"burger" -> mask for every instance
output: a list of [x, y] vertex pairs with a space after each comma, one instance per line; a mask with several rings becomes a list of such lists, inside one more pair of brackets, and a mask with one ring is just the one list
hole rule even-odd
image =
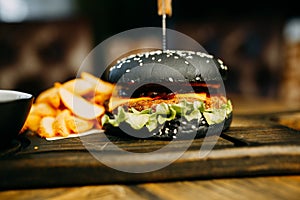
[[111, 98], [106, 104], [106, 113], [101, 119], [101, 123], [106, 133], [123, 137], [147, 138], [158, 139], [192, 138], [205, 136], [210, 129], [210, 134], [227, 130], [231, 124], [232, 118], [232, 105], [230, 100], [226, 96], [224, 86], [224, 82], [228, 73], [228, 67], [220, 60], [204, 52], [200, 52], [180, 50], [154, 50], [136, 54], [132, 54], [119, 60], [106, 69], [102, 79], [115, 84], [115, 89]]

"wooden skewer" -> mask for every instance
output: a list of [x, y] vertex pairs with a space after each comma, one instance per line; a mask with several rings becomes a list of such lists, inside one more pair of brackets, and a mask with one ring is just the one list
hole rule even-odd
[[166, 46], [166, 15], [170, 16], [172, 15], [172, 11], [171, 2], [173, 0], [158, 0], [158, 15], [161, 15], [162, 17], [162, 49], [165, 50], [166, 50], [167, 47]]
[[158, 14], [159, 16], [164, 15], [164, 14], [170, 16], [168, 17], [172, 16], [172, 5], [171, 7], [172, 0], [158, 0]]

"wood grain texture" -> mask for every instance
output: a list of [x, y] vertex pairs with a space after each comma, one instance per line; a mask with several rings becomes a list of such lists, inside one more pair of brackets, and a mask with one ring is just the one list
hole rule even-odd
[[[273, 115], [235, 115], [233, 124], [225, 134], [235, 140], [228, 140], [214, 136], [207, 137], [212, 140], [204, 143], [204, 138], [195, 139], [181, 157], [171, 164], [161, 169], [146, 173], [129, 173], [116, 170], [107, 166], [96, 159], [87, 150], [82, 141], [93, 143], [92, 150], [103, 157], [113, 162], [114, 166], [137, 170], [142, 167], [155, 167], [160, 164], [166, 162], [166, 158], [173, 157], [188, 141], [180, 140], [173, 142], [169, 150], [142, 157], [122, 155], [111, 145], [107, 144], [104, 136], [92, 135], [81, 138], [73, 138], [56, 141], [48, 141], [28, 134], [24, 141], [28, 141], [19, 152], [0, 158], [0, 187], [8, 189], [13, 188], [28, 188], [74, 186], [97, 184], [140, 183], [148, 182], [203, 179], [227, 177], [241, 177], [250, 176], [300, 174], [300, 136], [299, 132], [278, 124], [271, 120]], [[111, 141], [120, 148], [130, 152], [141, 153], [152, 152], [167, 145], [170, 141], [123, 139], [112, 137]], [[204, 157], [199, 157], [199, 150], [209, 149], [216, 142], [212, 150]], [[238, 145], [236, 140], [241, 141]]]
[[260, 199], [285, 200], [283, 199], [295, 200], [299, 199], [300, 193], [300, 176], [270, 176], [266, 177], [256, 177], [217, 179], [204, 180], [186, 181], [166, 182], [123, 185], [90, 185], [75, 187], [50, 188], [14, 190], [0, 191], [0, 199], [20, 199], [24, 200], [41, 199], [63, 200], [68, 199], [91, 199], [112, 200], [121, 199], [144, 200], [154, 200], [152, 199], [165, 200], [192, 199], [208, 199], [217, 200], [222, 199], [226, 200], [255, 199]]

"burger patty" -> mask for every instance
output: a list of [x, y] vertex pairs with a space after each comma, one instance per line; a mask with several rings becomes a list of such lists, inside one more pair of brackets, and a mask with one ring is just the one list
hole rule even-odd
[[214, 108], [218, 109], [222, 107], [222, 105], [226, 104], [227, 102], [227, 98], [224, 96], [211, 96], [211, 97], [207, 99], [205, 103], [206, 109], [213, 108]]
[[176, 104], [180, 101], [176, 98], [172, 98], [174, 99], [163, 100], [165, 99], [157, 99], [147, 100], [143, 100], [131, 103], [129, 103], [128, 108], [133, 108], [139, 111], [140, 111], [153, 107], [155, 105], [162, 104], [160, 103], [172, 104]]
[[[156, 98], [149, 100], [142, 100], [133, 102], [129, 102], [127, 106], [129, 108], [133, 108], [139, 111], [154, 107], [154, 106], [162, 103], [171, 104], [176, 104], [183, 100], [184, 99], [176, 98], [176, 95], [174, 98], [168, 99], [154, 99]], [[205, 101], [204, 101], [206, 110], [207, 109], [214, 108], [218, 109], [219, 108], [223, 105], [227, 103], [227, 98], [223, 96], [210, 96], [212, 97], [207, 97]], [[192, 102], [198, 100], [198, 99], [190, 97], [191, 98], [183, 98], [186, 100], [190, 102]]]

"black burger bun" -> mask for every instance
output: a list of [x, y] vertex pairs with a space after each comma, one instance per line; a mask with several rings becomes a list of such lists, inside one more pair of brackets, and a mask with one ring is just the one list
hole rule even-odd
[[[221, 133], [229, 128], [233, 118], [231, 101], [227, 99], [224, 87], [223, 82], [227, 78], [228, 70], [227, 66], [219, 59], [213, 56], [203, 52], [176, 50], [155, 50], [129, 55], [119, 60], [109, 67], [107, 69], [101, 78], [106, 81], [116, 84], [118, 89], [113, 96], [116, 95], [120, 98], [134, 99], [134, 103], [130, 103], [125, 105], [119, 104], [111, 109], [108, 105], [105, 119], [101, 121], [106, 133], [120, 137], [148, 138], [155, 139], [170, 139], [177, 138], [190, 139], [198, 137], [204, 137], [207, 133], [214, 134]], [[133, 114], [140, 113], [145, 114], [150, 108], [148, 115], [150, 116], [148, 120], [144, 118], [144, 126], [136, 128], [135, 120], [140, 121], [139, 117], [126, 120], [125, 113]], [[164, 119], [160, 116], [154, 119], [152, 114], [156, 112], [161, 103], [165, 103], [170, 111]], [[174, 111], [179, 104], [189, 106], [189, 111]], [[183, 96], [186, 103], [180, 104]], [[158, 120], [153, 127], [153, 121]], [[125, 119], [119, 120], [121, 115]], [[213, 116], [215, 112], [218, 116]], [[218, 117], [220, 114], [223, 118]]]
[[[163, 81], [170, 82], [178, 82], [182, 81], [182, 74], [189, 82], [208, 81], [222, 81], [227, 78], [228, 70], [227, 66], [225, 66], [221, 60], [215, 58], [211, 55], [201, 52], [173, 50], [168, 50], [164, 51], [158, 50], [156, 51], [146, 52], [138, 54], [134, 54], [117, 61], [117, 63], [106, 70], [102, 79], [112, 83], [121, 82], [137, 82], [140, 80], [147, 81], [147, 80], [163, 82]], [[166, 70], [162, 70], [162, 65], [168, 66], [174, 69], [174, 71]], [[148, 67], [142, 67], [146, 65]]]

